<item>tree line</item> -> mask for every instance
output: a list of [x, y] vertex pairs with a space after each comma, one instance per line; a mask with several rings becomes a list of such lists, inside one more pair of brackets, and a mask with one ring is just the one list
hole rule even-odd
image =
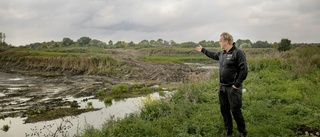
[[[43, 43], [38, 42], [25, 45], [22, 47], [37, 49], [45, 49], [61, 47], [94, 47], [110, 49], [113, 48], [144, 48], [163, 47], [165, 46], [170, 47], [191, 48], [195, 47], [200, 44], [204, 47], [213, 47], [217, 48], [221, 46], [219, 46], [219, 41], [203, 40], [197, 43], [191, 41], [187, 42], [178, 43], [172, 40], [169, 41], [161, 39], [155, 40], [143, 40], [135, 44], [133, 41], [128, 42], [122, 41], [113, 42], [111, 39], [108, 43], [95, 39], [85, 36], [83, 36], [75, 41], [70, 38], [66, 37], [61, 40], [63, 41], [59, 41], [41, 42]], [[276, 48], [280, 51], [285, 51], [291, 49], [291, 40], [287, 39], [282, 39], [280, 42], [270, 43], [266, 41], [257, 41], [253, 43], [248, 39], [239, 39], [235, 42], [237, 47], [244, 48]], [[5, 37], [6, 37], [4, 33], [0, 32], [0, 46], [9, 46], [5, 41]]]
[[[84, 36], [75, 41], [67, 37], [62, 39], [62, 41], [54, 42], [56, 41], [44, 42], [40, 43], [38, 42], [25, 45], [25, 47], [32, 48], [43, 48], [48, 49], [46, 48], [67, 47], [71, 46], [86, 47], [96, 47], [109, 49], [112, 48], [147, 48], [162, 47], [166, 46], [170, 47], [171, 46], [183, 48], [191, 48], [195, 47], [200, 44], [204, 47], [216, 47], [216, 48], [220, 47], [219, 45], [219, 41], [203, 40], [197, 43], [193, 42], [186, 42], [178, 43], [172, 40], [168, 41], [162, 39], [154, 40], [143, 40], [137, 43], [132, 42], [134, 41], [127, 42], [123, 41], [118, 41], [114, 43], [111, 39], [108, 43], [96, 39], [92, 39], [89, 37]], [[266, 41], [258, 41], [254, 43], [247, 39], [244, 40], [238, 39], [235, 43], [237, 47], [244, 48], [277, 48], [281, 51], [284, 51], [290, 49], [291, 44], [291, 40], [287, 39], [282, 39], [278, 44], [277, 42], [273, 43], [272, 44]]]

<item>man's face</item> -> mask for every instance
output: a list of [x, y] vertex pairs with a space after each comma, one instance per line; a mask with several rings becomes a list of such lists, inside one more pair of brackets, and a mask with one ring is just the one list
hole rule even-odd
[[220, 37], [219, 44], [222, 50], [223, 49], [224, 49], [226, 44], [226, 40], [225, 42], [222, 37]]

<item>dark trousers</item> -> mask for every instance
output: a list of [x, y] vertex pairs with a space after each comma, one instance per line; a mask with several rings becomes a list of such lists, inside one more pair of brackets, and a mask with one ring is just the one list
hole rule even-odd
[[219, 94], [220, 107], [221, 113], [223, 117], [225, 129], [228, 133], [232, 133], [233, 131], [233, 127], [232, 118], [231, 114], [232, 114], [236, 122], [238, 130], [241, 133], [246, 133], [245, 121], [244, 120], [241, 109], [242, 105], [242, 87], [240, 87], [237, 89], [235, 89], [230, 86], [226, 86], [220, 85]]

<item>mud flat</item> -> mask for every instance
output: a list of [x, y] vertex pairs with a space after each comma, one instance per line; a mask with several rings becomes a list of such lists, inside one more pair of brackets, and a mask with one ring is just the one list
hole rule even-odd
[[[97, 91], [107, 85], [115, 85], [120, 83], [119, 81], [102, 76], [87, 76], [89, 75], [45, 77], [35, 76], [27, 76], [25, 75], [0, 72], [0, 118], [0, 128], [7, 124], [10, 128], [7, 132], [0, 130], [0, 136], [12, 137], [19, 136], [42, 136], [55, 134], [64, 135], [73, 135], [78, 133], [83, 126], [87, 124], [95, 126], [99, 126], [109, 118], [112, 117], [120, 118], [129, 113], [138, 112], [142, 97], [136, 97], [124, 99], [112, 100], [112, 104], [108, 105], [96, 98]], [[72, 102], [76, 102], [76, 110], [85, 110], [70, 116], [67, 115], [57, 118], [49, 118], [45, 120], [37, 121], [33, 122], [28, 120], [28, 113], [37, 113], [49, 111], [59, 108], [70, 108]], [[86, 109], [88, 102], [92, 102], [92, 109]], [[63, 126], [63, 130], [57, 132], [56, 128]]]
[[50, 110], [57, 107], [66, 106], [70, 106], [70, 101], [64, 99], [69, 96], [76, 97], [90, 96], [95, 94], [98, 88], [104, 83], [109, 83], [110, 79], [104, 77], [94, 76], [70, 76], [72, 77], [63, 76], [53, 77], [47, 78], [35, 76], [27, 76], [19, 74], [15, 74], [0, 72], [0, 109], [0, 118], [11, 117], [25, 117], [28, 110], [38, 110], [42, 109], [46, 110]]

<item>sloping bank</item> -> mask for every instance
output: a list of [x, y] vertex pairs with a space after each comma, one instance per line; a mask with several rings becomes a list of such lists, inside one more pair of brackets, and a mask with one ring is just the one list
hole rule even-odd
[[124, 58], [124, 54], [128, 54], [124, 52], [113, 54], [102, 54], [80, 53], [68, 53], [50, 52], [29, 50], [25, 51], [12, 49], [0, 52], [0, 68], [2, 71], [26, 74], [31, 75], [51, 76], [64, 75], [98, 75], [127, 80], [152, 80], [164, 82], [179, 82], [184, 81], [193, 70], [189, 67], [183, 64], [169, 63], [165, 63], [145, 62], [137, 60], [133, 58]]
[[[319, 136], [320, 128], [320, 99], [319, 85], [320, 77], [320, 48], [315, 46], [302, 46], [287, 52], [277, 53], [268, 53], [268, 55], [252, 58], [248, 54], [248, 62], [250, 71], [247, 79], [244, 84], [246, 91], [243, 95], [243, 111], [250, 137], [251, 136], [301, 136], [305, 135], [310, 136]], [[218, 94], [218, 89], [217, 73], [211, 73], [213, 74], [203, 81], [185, 83], [179, 89], [170, 99], [156, 100], [150, 100], [145, 103], [140, 114], [132, 114], [123, 119], [115, 119], [106, 121], [105, 125], [98, 129], [89, 126], [81, 136], [85, 137], [126, 136], [205, 136], [209, 137], [222, 135], [223, 127], [222, 119], [219, 111]]]

